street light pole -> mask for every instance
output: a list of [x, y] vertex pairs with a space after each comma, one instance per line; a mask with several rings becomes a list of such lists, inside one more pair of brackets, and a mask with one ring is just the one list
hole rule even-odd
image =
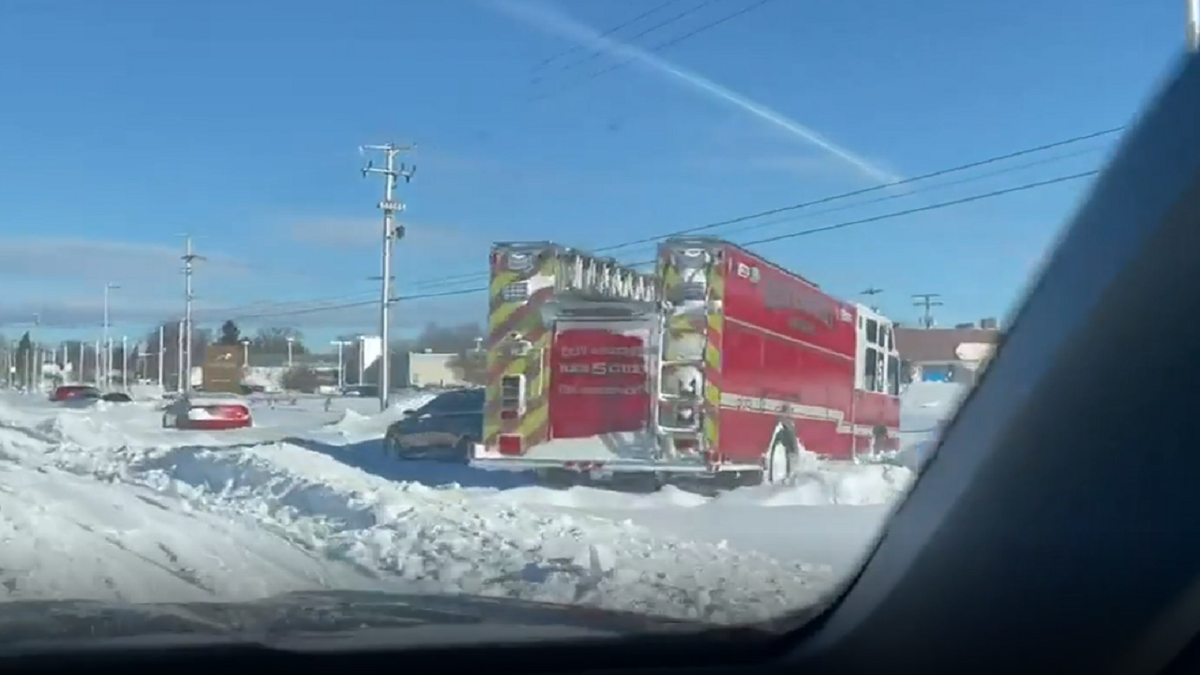
[[157, 377], [159, 387], [165, 389], [164, 377], [165, 337], [165, 325], [160, 325], [159, 330], [157, 368]]
[[341, 340], [336, 340], [331, 343], [337, 346], [338, 366], [338, 388], [340, 393], [345, 388], [344, 359], [344, 347], [351, 343], [349, 341]]
[[286, 337], [287, 349], [287, 366], [290, 371], [294, 366], [294, 342], [295, 338], [291, 336]]
[[101, 370], [103, 374], [103, 383], [107, 387], [111, 378], [112, 346], [109, 336], [110, 320], [110, 294], [112, 290], [119, 289], [120, 285], [113, 282], [107, 282], [104, 287], [103, 318], [103, 331], [102, 342], [104, 346], [105, 352], [104, 364]]

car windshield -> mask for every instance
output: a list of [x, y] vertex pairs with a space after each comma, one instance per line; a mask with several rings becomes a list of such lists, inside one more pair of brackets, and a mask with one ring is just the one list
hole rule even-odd
[[[722, 625], [801, 615], [849, 580], [922, 469], [959, 402], [984, 374], [1022, 293], [1166, 68], [1182, 49], [1182, 11], [1170, 2], [1103, 2], [1071, 14], [1060, 3], [808, 2], [773, 0], [217, 2], [0, 0], [0, 267], [5, 291], [0, 359], [0, 454], [6, 471], [0, 498], [0, 601], [88, 599], [114, 603], [249, 603], [305, 592], [393, 594], [431, 604], [487, 598]], [[129, 405], [67, 400], [105, 393]]]

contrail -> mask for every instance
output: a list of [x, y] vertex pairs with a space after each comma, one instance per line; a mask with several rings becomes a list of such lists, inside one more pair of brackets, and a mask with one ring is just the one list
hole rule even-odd
[[886, 183], [898, 182], [901, 177], [875, 165], [864, 158], [830, 141], [814, 130], [760, 103], [753, 101], [706, 78], [669, 62], [633, 45], [617, 42], [602, 35], [593, 29], [565, 15], [533, 3], [510, 0], [486, 0], [488, 5], [524, 22], [602, 51], [634, 60], [654, 71], [671, 77], [700, 91], [734, 106], [788, 132], [846, 162], [870, 178]]

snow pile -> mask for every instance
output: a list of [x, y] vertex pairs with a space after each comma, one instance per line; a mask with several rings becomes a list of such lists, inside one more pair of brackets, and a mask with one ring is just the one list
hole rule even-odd
[[373, 585], [404, 592], [461, 593], [585, 605], [723, 622], [763, 618], [815, 601], [834, 580], [828, 570], [779, 562], [761, 553], [734, 551], [725, 542], [689, 541], [618, 519], [577, 512], [497, 503], [494, 492], [430, 487], [418, 483], [389, 481], [292, 442], [237, 445], [166, 446], [160, 430], [149, 436], [123, 423], [69, 411], [55, 411], [30, 425], [34, 413], [0, 406], [2, 464], [23, 474], [18, 502], [51, 500], [57, 512], [13, 503], [5, 511], [1, 527], [30, 541], [21, 554], [0, 551], [4, 569], [24, 580], [16, 597], [101, 596], [159, 600], [240, 598], [306, 584], [316, 588]]
[[154, 384], [132, 384], [128, 386], [126, 391], [134, 401], [162, 401], [164, 396], [165, 390], [162, 385]]

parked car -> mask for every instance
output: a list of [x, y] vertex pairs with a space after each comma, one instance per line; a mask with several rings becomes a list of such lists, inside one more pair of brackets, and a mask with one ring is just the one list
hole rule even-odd
[[72, 385], [63, 385], [56, 387], [54, 391], [50, 394], [49, 400], [53, 402], [61, 402], [74, 401], [78, 402], [99, 400], [101, 396], [100, 390], [94, 386], [74, 384]]
[[379, 388], [375, 385], [353, 385], [343, 388], [342, 395], [348, 397], [356, 397], [377, 398], [379, 395]]
[[385, 449], [400, 459], [435, 459], [466, 462], [469, 457], [473, 445], [481, 440], [483, 431], [484, 388], [470, 388], [444, 392], [417, 409], [408, 411], [402, 419], [389, 426], [384, 439]]
[[125, 403], [132, 402], [132, 398], [127, 393], [121, 392], [110, 392], [103, 394], [99, 399], [106, 402]]
[[225, 394], [190, 392], [177, 398], [166, 405], [163, 411], [162, 424], [164, 428], [174, 428], [184, 430], [222, 430], [252, 427], [252, 417], [249, 404], [244, 400], [233, 395]]

